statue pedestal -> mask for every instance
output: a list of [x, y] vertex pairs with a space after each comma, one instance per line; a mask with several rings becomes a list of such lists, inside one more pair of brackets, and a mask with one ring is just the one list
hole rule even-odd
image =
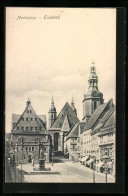
[[39, 159], [39, 168], [40, 170], [45, 169], [45, 160], [43, 159]]

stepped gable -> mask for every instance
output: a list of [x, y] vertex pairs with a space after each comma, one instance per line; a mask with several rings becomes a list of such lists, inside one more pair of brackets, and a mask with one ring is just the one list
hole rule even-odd
[[70, 126], [68, 118], [67, 113], [66, 113], [65, 117], [61, 131], [64, 132], [69, 132], [70, 130]]
[[[43, 123], [42, 119], [40, 119], [34, 110], [32, 106], [30, 100], [29, 102], [28, 100], [27, 105], [23, 113], [20, 117], [19, 119], [18, 119], [19, 115], [16, 116], [15, 114], [13, 117], [16, 121], [16, 118], [19, 120], [16, 123], [12, 130], [12, 132], [21, 133], [22, 133], [22, 130], [18, 129], [20, 130], [17, 130], [17, 127], [24, 127], [24, 132], [23, 130], [24, 134], [26, 132], [36, 133], [34, 132], [46, 133], [46, 131], [44, 127], [44, 121]], [[29, 127], [37, 127], [41, 129], [37, 131], [36, 130], [32, 130], [26, 131], [26, 126]], [[26, 121], [26, 118], [28, 118], [28, 121]], [[36, 122], [35, 120], [36, 117]], [[33, 119], [32, 121], [30, 120]], [[28, 112], [29, 110], [29, 114]], [[31, 114], [30, 112], [31, 110]]]
[[49, 130], [55, 130], [53, 129], [61, 130], [61, 129], [63, 125], [66, 114], [67, 114], [68, 119], [70, 128], [72, 127], [75, 122], [79, 122], [79, 120], [77, 116], [74, 112], [72, 108], [71, 107], [67, 101], [66, 103], [57, 117], [57, 118]]

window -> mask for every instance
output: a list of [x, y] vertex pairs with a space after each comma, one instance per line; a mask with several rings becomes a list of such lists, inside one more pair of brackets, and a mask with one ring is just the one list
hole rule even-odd
[[98, 102], [94, 101], [94, 111], [97, 107], [97, 103]]
[[29, 151], [31, 151], [31, 147], [29, 147]]
[[63, 113], [62, 116], [63, 118]]
[[31, 130], [33, 130], [33, 127], [31, 127]]
[[31, 113], [32, 113], [31, 109], [30, 112]]
[[19, 130], [19, 127], [17, 127], [17, 130]]
[[28, 151], [28, 147], [26, 147], [26, 151]]
[[28, 121], [28, 118], [26, 118], [26, 121]]
[[32, 151], [34, 151], [34, 147], [32, 147]]
[[61, 124], [60, 122], [60, 126], [61, 128]]
[[24, 154], [24, 158], [25, 160], [25, 156]]
[[35, 118], [35, 121], [37, 121], [37, 118]]
[[48, 150], [46, 149], [48, 148], [44, 147], [44, 151]]
[[71, 118], [71, 115], [70, 116]]
[[35, 131], [36, 130], [39, 128], [35, 127]]
[[87, 149], [87, 153], [88, 155], [88, 151]]
[[33, 118], [31, 118], [31, 121], [33, 121]]
[[26, 127], [26, 130], [28, 130], [28, 127]]
[[21, 127], [22, 130], [24, 130], [24, 127]]
[[54, 117], [52, 113], [51, 117], [53, 120]]
[[29, 110], [27, 110], [27, 113], [29, 113]]
[[24, 121], [24, 118], [22, 116], [22, 121]]
[[67, 112], [67, 109], [66, 110]]

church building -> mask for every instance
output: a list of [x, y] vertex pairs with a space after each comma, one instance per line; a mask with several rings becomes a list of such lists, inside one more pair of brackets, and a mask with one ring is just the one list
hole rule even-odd
[[86, 94], [84, 94], [83, 105], [83, 119], [81, 119], [85, 122], [88, 122], [91, 116], [95, 110], [98, 106], [104, 103], [103, 94], [99, 91], [98, 86], [98, 76], [96, 74], [96, 69], [94, 65], [94, 62], [93, 64], [92, 62], [93, 66], [91, 66], [90, 71], [90, 75], [88, 81], [88, 90]]
[[58, 115], [57, 117], [56, 113], [56, 107], [55, 109], [53, 98], [52, 99], [51, 106], [49, 112], [48, 111], [49, 121], [49, 128], [48, 130], [52, 138], [52, 146], [54, 147], [54, 151], [57, 152], [61, 152], [59, 153], [64, 154], [65, 142], [65, 135], [69, 132], [71, 128], [75, 123], [79, 122], [79, 120], [77, 116], [77, 111], [74, 105], [74, 102], [72, 97], [71, 105], [71, 107], [67, 101], [66, 103]]

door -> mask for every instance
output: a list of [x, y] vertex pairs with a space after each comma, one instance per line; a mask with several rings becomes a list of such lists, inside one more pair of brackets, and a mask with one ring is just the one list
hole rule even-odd
[[28, 155], [28, 163], [32, 163], [32, 156], [30, 155]]

